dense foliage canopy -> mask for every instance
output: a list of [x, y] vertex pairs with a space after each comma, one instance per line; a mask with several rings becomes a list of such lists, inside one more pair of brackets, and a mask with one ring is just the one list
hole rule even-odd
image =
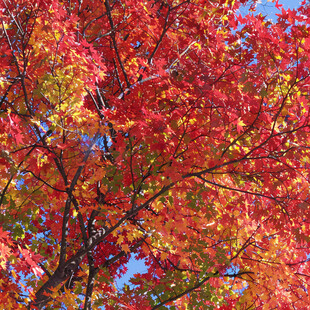
[[[309, 102], [310, 80], [310, 11], [304, 2], [298, 10], [283, 10], [279, 4], [277, 21], [272, 22], [255, 12], [255, 1], [238, 0], [0, 0], [0, 223], [0, 308], [5, 309], [237, 309], [308, 309], [310, 305], [309, 289], [310, 281], [310, 210], [309, 206], [310, 130]], [[116, 280], [126, 273], [126, 266], [134, 257], [141, 260], [142, 268], [124, 287], [118, 287]], [[240, 15], [239, 7], [248, 4], [249, 16]]]

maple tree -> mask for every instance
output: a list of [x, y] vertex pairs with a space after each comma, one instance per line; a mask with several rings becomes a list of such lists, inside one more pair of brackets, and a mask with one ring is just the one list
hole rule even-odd
[[[238, 10], [247, 0], [107, 0], [103, 1], [77, 0], [1, 0], [0, 5], [0, 55], [1, 59], [0, 94], [0, 306], [7, 309], [110, 309], [306, 309], [310, 306], [309, 287], [310, 224], [309, 191], [310, 136], [309, 132], [310, 50], [310, 12], [304, 1], [298, 10], [285, 10], [276, 2], [279, 12], [276, 23], [255, 12], [255, 2], [250, 2], [250, 13], [243, 17]], [[117, 287], [116, 280], [127, 272], [126, 265], [134, 257], [142, 260], [145, 267], [122, 288]]]

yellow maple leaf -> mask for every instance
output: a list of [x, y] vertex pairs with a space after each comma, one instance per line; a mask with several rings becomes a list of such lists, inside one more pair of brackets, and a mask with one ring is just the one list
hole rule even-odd
[[117, 240], [117, 244], [121, 245], [124, 240], [124, 236], [123, 235], [119, 235], [118, 239]]
[[131, 242], [134, 240], [135, 240], [135, 236], [131, 233], [127, 235], [127, 239]]
[[126, 253], [129, 253], [130, 252], [130, 248], [129, 248], [128, 244], [122, 244], [121, 246], [122, 250]]

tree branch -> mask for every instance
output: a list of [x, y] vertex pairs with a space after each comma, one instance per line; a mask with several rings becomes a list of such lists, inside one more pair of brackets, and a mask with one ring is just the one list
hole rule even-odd
[[[208, 276], [199, 282], [194, 286], [187, 289], [181, 293], [166, 300], [161, 302], [152, 308], [151, 310], [154, 310], [159, 308], [170, 302], [174, 301], [180, 298], [185, 295], [186, 295], [199, 288], [212, 277]], [[217, 271], [212, 275], [215, 276], [219, 274], [219, 272]]]

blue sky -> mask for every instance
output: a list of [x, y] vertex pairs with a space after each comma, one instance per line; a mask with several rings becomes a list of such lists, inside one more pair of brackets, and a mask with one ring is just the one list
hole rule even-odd
[[294, 9], [292, 8], [296, 8], [300, 5], [301, 1], [297, 0], [280, 0], [279, 3], [284, 5], [282, 6], [287, 9], [287, 8]]
[[[280, 11], [275, 7], [275, 3], [274, 3], [270, 0], [258, 0], [256, 11], [256, 13], [262, 13], [268, 19], [272, 19], [274, 22], [276, 19], [276, 14], [280, 13]], [[297, 9], [299, 6], [301, 2], [300, 0], [279, 0], [279, 4], [282, 4], [285, 9], [289, 8], [292, 9]], [[240, 11], [242, 14], [246, 15], [248, 9], [248, 5], [247, 7], [241, 8]]]

